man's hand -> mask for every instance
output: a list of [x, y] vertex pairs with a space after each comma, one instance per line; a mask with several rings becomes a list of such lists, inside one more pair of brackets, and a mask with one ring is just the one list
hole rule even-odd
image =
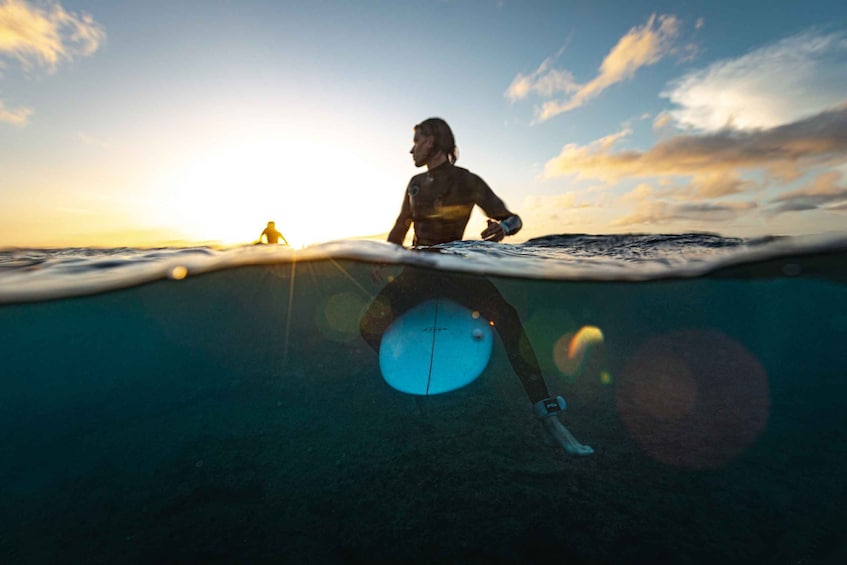
[[499, 222], [489, 219], [487, 220], [488, 224], [486, 229], [481, 232], [481, 236], [485, 241], [500, 242], [506, 235], [502, 227]]

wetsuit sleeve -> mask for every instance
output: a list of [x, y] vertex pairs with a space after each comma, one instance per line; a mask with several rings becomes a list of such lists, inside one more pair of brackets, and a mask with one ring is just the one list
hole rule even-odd
[[[512, 228], [511, 230], [506, 230], [507, 235], [513, 235], [520, 229], [521, 225], [520, 218], [515, 214], [507, 209], [505, 204], [493, 191], [482, 178], [470, 172], [470, 179], [475, 197], [475, 204], [479, 206], [485, 213], [490, 218], [500, 221], [509, 220]], [[514, 218], [517, 220], [510, 220]]]
[[404, 197], [401, 209], [394, 226], [388, 236], [387, 241], [402, 246], [408, 231], [412, 223], [412, 217], [411, 206], [409, 201], [408, 192], [404, 193]]

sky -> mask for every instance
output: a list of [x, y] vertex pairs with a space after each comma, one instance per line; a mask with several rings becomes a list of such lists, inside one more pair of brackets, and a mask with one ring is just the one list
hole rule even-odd
[[[455, 132], [461, 165], [480, 175], [523, 221], [524, 228], [511, 242], [557, 233], [677, 233], [706, 231], [738, 237], [843, 233], [847, 224], [847, 3], [840, 1], [665, 1], [397, 0], [226, 1], [0, 0], [0, 247], [147, 246], [206, 243], [234, 244], [254, 242], [270, 219], [295, 247], [341, 238], [384, 237], [395, 222], [409, 178], [417, 173], [409, 153], [415, 124], [431, 116], [443, 117]], [[476, 239], [486, 220], [477, 211], [464, 237]]]

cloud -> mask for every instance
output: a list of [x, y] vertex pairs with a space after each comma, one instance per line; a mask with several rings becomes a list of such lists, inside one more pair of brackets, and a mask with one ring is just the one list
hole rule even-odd
[[702, 173], [695, 176], [689, 187], [690, 191], [688, 196], [695, 199], [702, 199], [717, 198], [747, 191], [753, 189], [758, 188], [759, 184], [752, 181], [739, 178], [731, 174], [725, 173]]
[[782, 180], [790, 180], [819, 165], [837, 165], [847, 162], [847, 103], [811, 117], [769, 129], [743, 132], [723, 130], [712, 133], [695, 135], [679, 135], [663, 141], [645, 151], [631, 150], [615, 151], [614, 145], [624, 136], [620, 133], [606, 137], [584, 146], [573, 144], [565, 145], [560, 154], [546, 163], [543, 170], [543, 177], [550, 178], [568, 176], [614, 181], [624, 178], [643, 178], [657, 176], [700, 176], [702, 195], [728, 194], [745, 188], [744, 182], [737, 178], [738, 173], [748, 170], [762, 170]]
[[727, 223], [756, 208], [755, 203], [696, 203], [674, 204], [660, 201], [643, 202], [638, 205], [635, 212], [612, 221], [611, 226], [625, 226], [649, 224], [668, 224], [683, 221], [703, 223]]
[[551, 97], [560, 92], [570, 93], [579, 90], [580, 86], [569, 71], [552, 68], [553, 58], [548, 58], [532, 73], [528, 75], [518, 74], [506, 91], [506, 97], [513, 101], [525, 98], [531, 93], [544, 97]]
[[79, 140], [83, 143], [87, 145], [91, 145], [96, 146], [102, 148], [107, 148], [111, 145], [95, 137], [84, 132], [78, 132], [77, 136]]
[[843, 102], [847, 91], [847, 36], [844, 32], [823, 34], [811, 31], [790, 37], [755, 50], [740, 57], [718, 61], [703, 69], [689, 73], [671, 83], [661, 95], [679, 107], [670, 113], [680, 125], [704, 131], [716, 131], [729, 128], [743, 130], [770, 128], [796, 121]]
[[548, 58], [530, 75], [517, 74], [504, 95], [513, 101], [522, 99], [533, 93], [543, 98], [554, 98], [561, 94], [570, 95], [563, 99], [548, 99], [536, 111], [536, 121], [540, 122], [576, 108], [598, 95], [612, 85], [634, 77], [638, 69], [655, 64], [674, 51], [675, 40], [679, 34], [680, 22], [674, 15], [653, 16], [642, 26], [633, 28], [617, 42], [601, 63], [597, 76], [585, 84], [578, 84], [569, 71], [553, 68], [553, 58]]
[[642, 182], [629, 192], [623, 195], [620, 199], [625, 202], [630, 202], [641, 203], [641, 202], [653, 200], [656, 194], [655, 189], [650, 185]]
[[572, 192], [555, 195], [529, 195], [524, 200], [524, 209], [548, 211], [554, 209], [559, 210], [573, 210], [594, 207], [595, 204], [587, 202], [577, 202], [576, 193]]
[[782, 195], [772, 200], [776, 205], [768, 210], [768, 214], [775, 215], [787, 212], [795, 212], [813, 210], [843, 210], [847, 205], [847, 183], [842, 182], [844, 176], [838, 171], [829, 171], [817, 176], [811, 183], [800, 189]]
[[39, 65], [53, 71], [62, 60], [69, 60], [78, 55], [87, 56], [93, 54], [103, 42], [106, 35], [103, 27], [86, 14], [78, 14], [66, 11], [58, 2], [34, 3], [23, 0], [0, 0], [0, 56], [17, 60], [27, 71]]
[[653, 131], [659, 131], [666, 128], [672, 123], [673, 119], [669, 113], [665, 112], [661, 112], [654, 118], [653, 125]]
[[9, 123], [18, 126], [23, 126], [27, 124], [33, 112], [32, 108], [25, 107], [13, 108], [7, 108], [5, 105], [3, 100], [0, 100], [0, 122]]
[[641, 183], [632, 190], [620, 197], [620, 202], [631, 203], [639, 203], [660, 198], [669, 198], [677, 201], [692, 200], [706, 200], [719, 198], [760, 188], [760, 184], [750, 180], [737, 178], [731, 175], [721, 174], [696, 174], [686, 183], [668, 183], [658, 189], [647, 183]]

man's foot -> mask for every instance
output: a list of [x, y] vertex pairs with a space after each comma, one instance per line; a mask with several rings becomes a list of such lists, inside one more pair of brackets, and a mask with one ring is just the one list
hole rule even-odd
[[549, 445], [562, 447], [568, 454], [580, 456], [591, 455], [595, 451], [590, 447], [579, 443], [576, 439], [558, 418], [558, 414], [565, 409], [566, 403], [563, 397], [558, 396], [544, 399], [533, 404], [533, 411], [542, 424], [545, 431], [545, 439]]
[[561, 447], [570, 455], [585, 456], [592, 454], [595, 451], [589, 446], [579, 443], [571, 433], [559, 420], [556, 414], [551, 414], [540, 419], [545, 432], [548, 442]]

